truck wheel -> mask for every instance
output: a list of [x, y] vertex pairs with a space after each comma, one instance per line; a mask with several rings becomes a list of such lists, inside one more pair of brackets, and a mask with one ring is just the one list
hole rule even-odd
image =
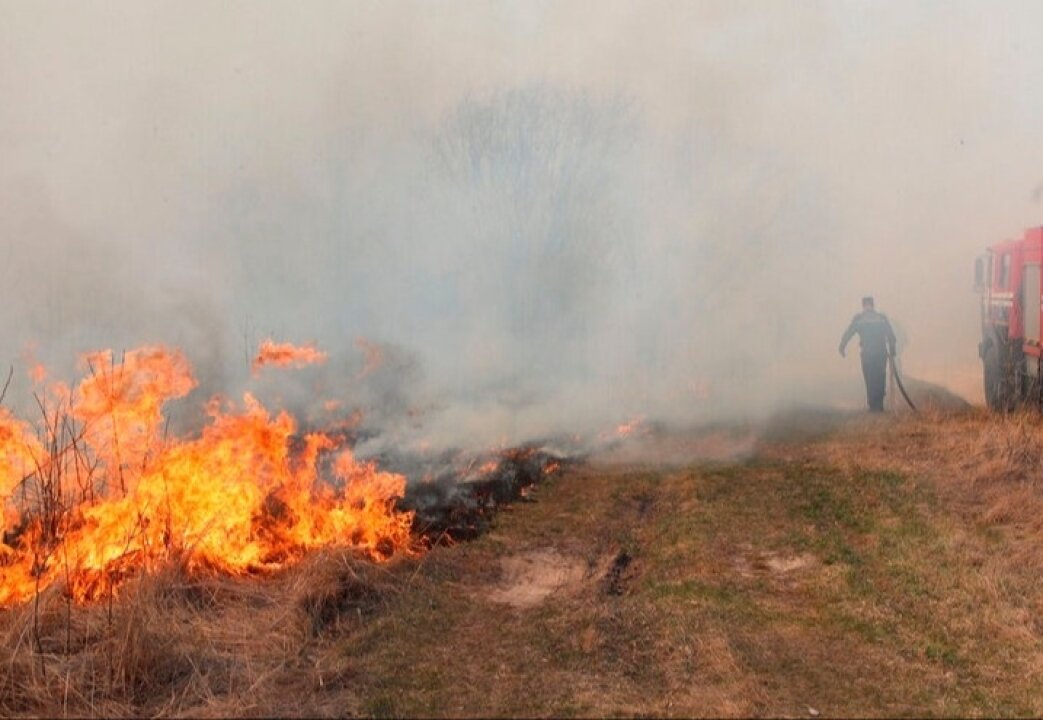
[[986, 349], [983, 358], [983, 368], [984, 390], [987, 405], [991, 410], [1004, 411], [1011, 409], [1012, 395], [1011, 383], [1004, 372], [1005, 368], [1000, 355], [1000, 348], [994, 343], [990, 343]]

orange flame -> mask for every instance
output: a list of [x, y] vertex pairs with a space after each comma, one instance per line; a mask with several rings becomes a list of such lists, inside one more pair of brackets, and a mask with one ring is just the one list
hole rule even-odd
[[42, 384], [46, 380], [47, 374], [46, 368], [42, 364], [37, 362], [31, 365], [28, 371], [31, 382], [36, 385]]
[[[95, 599], [117, 591], [123, 578], [174, 560], [196, 573], [205, 570], [237, 574], [270, 570], [292, 563], [310, 549], [332, 545], [356, 547], [378, 561], [412, 549], [410, 533], [412, 514], [395, 510], [395, 503], [405, 492], [405, 478], [357, 461], [333, 436], [318, 432], [296, 437], [296, 421], [284, 411], [274, 416], [248, 393], [241, 409], [209, 403], [210, 422], [196, 439], [165, 438], [162, 431], [164, 402], [187, 394], [197, 384], [182, 353], [151, 346], [128, 352], [118, 363], [108, 351], [86, 356], [90, 373], [72, 392], [57, 385], [41, 434], [47, 443], [41, 443], [31, 426], [0, 409], [0, 500], [7, 516], [1, 529], [17, 529], [0, 537], [0, 607], [30, 599], [37, 590], [58, 583], [75, 600]], [[320, 477], [319, 467], [331, 467], [333, 478]]]
[[262, 342], [258, 352], [252, 363], [252, 370], [255, 375], [259, 373], [261, 368], [268, 365], [273, 365], [279, 367], [292, 367], [299, 368], [307, 365], [325, 363], [328, 354], [319, 350], [312, 344], [297, 346], [290, 343], [278, 343], [270, 339], [266, 339]]
[[30, 380], [34, 385], [39, 385], [43, 383], [46, 378], [47, 372], [43, 364], [38, 361], [36, 356], [37, 350], [37, 344], [31, 341], [22, 351], [21, 355], [23, 363], [27, 366], [27, 373]]
[[617, 426], [616, 433], [621, 436], [627, 436], [631, 434], [644, 423], [644, 416], [639, 416]]
[[121, 489], [125, 491], [129, 474], [135, 474], [139, 461], [158, 451], [163, 404], [169, 400], [184, 396], [197, 385], [188, 362], [182, 353], [157, 346], [138, 349], [125, 353], [118, 365], [109, 350], [85, 354], [81, 361], [89, 368], [90, 375], [80, 383], [72, 397], [71, 415], [84, 423], [84, 438], [97, 457], [111, 474], [118, 476]]
[[476, 474], [479, 475], [487, 475], [493, 473], [499, 468], [500, 462], [497, 460], [489, 460], [484, 463], [477, 469]]
[[[43, 458], [43, 447], [33, 433], [29, 425], [13, 417], [6, 409], [0, 408], [0, 506], [4, 510], [0, 517], [0, 539], [2, 539], [7, 528], [16, 524], [19, 516], [9, 508], [9, 500], [23, 479], [36, 469], [37, 458]], [[0, 551], [4, 546], [0, 542]]]

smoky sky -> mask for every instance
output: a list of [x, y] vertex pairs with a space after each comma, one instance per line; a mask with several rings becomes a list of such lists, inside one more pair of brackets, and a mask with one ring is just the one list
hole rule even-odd
[[[1043, 50], [1035, 38], [1043, 10], [1032, 2], [609, 2], [300, 3], [23, 3], [0, 0], [0, 327], [3, 364], [23, 365], [26, 347], [61, 373], [72, 373], [78, 352], [159, 342], [183, 347], [199, 374], [201, 395], [240, 392], [255, 383], [288, 404], [319, 403], [319, 391], [387, 416], [409, 410], [408, 438], [452, 444], [587, 430], [639, 415], [684, 420], [762, 413], [789, 401], [861, 404], [858, 362], [840, 360], [835, 345], [863, 295], [872, 293], [899, 330], [904, 370], [978, 399], [977, 308], [970, 281], [974, 258], [986, 246], [1042, 222]], [[251, 381], [247, 363], [258, 341], [267, 336], [325, 347], [332, 361], [295, 379]], [[362, 377], [359, 337], [387, 346], [391, 369]]]

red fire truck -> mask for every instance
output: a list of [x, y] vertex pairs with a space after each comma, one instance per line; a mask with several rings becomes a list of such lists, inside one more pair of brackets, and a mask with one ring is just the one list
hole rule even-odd
[[975, 265], [975, 287], [981, 297], [982, 340], [979, 345], [979, 353], [982, 360], [985, 397], [989, 408], [1006, 411], [1025, 403], [1043, 406], [1043, 383], [1039, 380], [1043, 374], [1043, 354], [1041, 350], [1041, 300], [1040, 268], [1043, 261], [1043, 226], [1026, 230], [1023, 238], [999, 243], [989, 248], [986, 254], [978, 258]]

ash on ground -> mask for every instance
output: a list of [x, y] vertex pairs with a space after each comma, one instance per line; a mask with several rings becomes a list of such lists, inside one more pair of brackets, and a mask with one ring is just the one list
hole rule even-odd
[[539, 445], [527, 445], [478, 455], [453, 450], [444, 452], [433, 460], [403, 453], [387, 453], [379, 458], [379, 466], [410, 477], [405, 496], [399, 504], [400, 509], [415, 511], [414, 529], [419, 533], [435, 542], [446, 537], [456, 540], [472, 539], [486, 530], [497, 510], [503, 505], [525, 499], [533, 487], [576, 459], [564, 457]]

